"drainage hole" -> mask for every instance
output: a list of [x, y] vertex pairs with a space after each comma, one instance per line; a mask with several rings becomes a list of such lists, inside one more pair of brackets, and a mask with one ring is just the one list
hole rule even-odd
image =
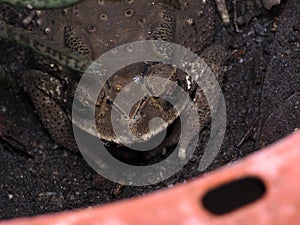
[[250, 176], [246, 177], [226, 183], [211, 190], [206, 193], [202, 199], [202, 202], [205, 208], [210, 212], [217, 215], [221, 215], [238, 209], [255, 201], [259, 199], [263, 196], [266, 191], [266, 188], [263, 182], [260, 178]]

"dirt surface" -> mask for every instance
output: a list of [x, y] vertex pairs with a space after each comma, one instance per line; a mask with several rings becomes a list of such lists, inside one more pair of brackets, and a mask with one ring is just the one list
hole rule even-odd
[[[206, 142], [209, 136], [209, 126], [202, 131], [199, 146], [194, 156], [186, 166], [178, 173], [169, 179], [157, 185], [140, 187], [120, 186], [106, 180], [93, 171], [80, 155], [65, 150], [53, 143], [47, 132], [42, 126], [29, 99], [20, 86], [18, 79], [21, 72], [31, 67], [32, 63], [32, 53], [27, 49], [2, 41], [0, 56], [1, 76], [0, 96], [0, 218], [2, 219], [56, 212], [106, 203], [147, 193], [158, 189], [171, 187], [175, 184], [183, 182], [202, 175], [197, 170]], [[227, 48], [233, 53], [226, 63], [225, 79], [222, 86], [227, 108], [227, 128], [225, 138], [220, 153], [206, 172], [232, 163], [281, 138], [292, 132], [300, 127], [300, 2], [296, 0], [288, 0], [270, 11], [252, 5], [247, 1], [238, 4], [236, 10], [237, 15], [236, 24], [240, 31], [239, 33], [233, 23], [224, 27], [221, 21], [217, 21], [218, 27], [215, 39], [215, 43], [226, 43]], [[14, 10], [4, 9], [10, 12], [9, 16], [13, 23], [18, 23], [20, 19], [18, 13], [13, 14]], [[228, 3], [229, 12], [232, 18], [234, 14], [234, 6]], [[18, 10], [21, 15], [29, 12]]]

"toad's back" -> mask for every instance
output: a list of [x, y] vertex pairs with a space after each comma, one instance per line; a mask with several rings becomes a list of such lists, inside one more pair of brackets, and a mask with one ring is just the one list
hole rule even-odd
[[214, 14], [209, 1], [189, 0], [158, 0], [154, 1], [144, 0], [87, 0], [75, 6], [63, 10], [45, 11], [41, 12], [39, 22], [41, 26], [37, 30], [38, 33], [46, 34], [47, 38], [82, 54], [87, 55], [94, 59], [109, 50], [119, 45], [134, 41], [152, 39], [159, 39], [174, 42], [189, 48], [198, 53], [211, 42], [214, 31]]

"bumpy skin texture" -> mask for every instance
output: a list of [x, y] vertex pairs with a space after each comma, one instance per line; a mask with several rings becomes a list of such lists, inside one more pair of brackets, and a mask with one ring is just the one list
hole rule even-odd
[[0, 3], [3, 3], [8, 4], [14, 6], [20, 7], [24, 7], [38, 9], [50, 9], [67, 7], [78, 3], [82, 1], [83, 0], [0, 0]]
[[[214, 32], [214, 13], [209, 1], [187, 0], [158, 0], [154, 1], [142, 0], [87, 0], [73, 7], [62, 10], [48, 11], [43, 11], [38, 20], [41, 25], [33, 31], [40, 37], [54, 42], [63, 48], [68, 48], [92, 60], [115, 47], [132, 41], [158, 39], [177, 43], [190, 49], [198, 54], [211, 43]], [[70, 113], [72, 100], [76, 86], [76, 81], [69, 71], [62, 68], [63, 72], [51, 71], [51, 75], [37, 71], [29, 71], [25, 73], [23, 80], [25, 89], [35, 104], [43, 123], [55, 141], [70, 149], [75, 150], [76, 146], [72, 136]], [[183, 84], [186, 76], [180, 71], [175, 71], [171, 67], [158, 64], [137, 63], [120, 70], [109, 81], [99, 96], [96, 109], [96, 122], [100, 138], [107, 141], [117, 142], [111, 124], [110, 117], [111, 105], [110, 100], [115, 98], [122, 87], [131, 82], [137, 75], [150, 76], [157, 74]], [[152, 98], [147, 98], [134, 106], [132, 117], [142, 114], [144, 115], [133, 129], [133, 133], [143, 139], [150, 138], [148, 123], [152, 117], [161, 117], [169, 124], [175, 121], [178, 115], [173, 107], [169, 107], [163, 100]], [[202, 126], [209, 118], [209, 111], [203, 94], [193, 94], [192, 92], [200, 93], [200, 88], [191, 88], [190, 93], [195, 97], [194, 101], [199, 107], [199, 111], [204, 112], [200, 107], [204, 106], [205, 113], [200, 114], [200, 122]], [[78, 126], [86, 131], [86, 124], [83, 120]], [[43, 62], [44, 68], [49, 64], [43, 59], [38, 59]], [[60, 60], [68, 62], [70, 58], [66, 57]], [[156, 133], [166, 128], [161, 127], [156, 130]], [[167, 145], [174, 143], [172, 139]], [[214, 60], [210, 62], [215, 65]]]
[[23, 45], [23, 46], [31, 48], [35, 53], [41, 55], [45, 58], [51, 59], [54, 62], [58, 64], [79, 72], [84, 72], [92, 62], [92, 61], [85, 57], [67, 48], [61, 48], [61, 46], [57, 45], [53, 42], [41, 39], [41, 37], [30, 32], [26, 30], [18, 28], [8, 25], [2, 20], [0, 22], [0, 38]]

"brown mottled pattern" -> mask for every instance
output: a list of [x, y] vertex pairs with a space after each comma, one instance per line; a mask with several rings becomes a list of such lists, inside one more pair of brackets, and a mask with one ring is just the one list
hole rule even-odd
[[[79, 4], [69, 8], [57, 10], [43, 11], [39, 15], [38, 22], [39, 26], [34, 27], [35, 36], [30, 40], [25, 32], [23, 36], [11, 29], [4, 26], [0, 29], [0, 34], [6, 35], [10, 39], [29, 46], [42, 55], [56, 61], [57, 63], [77, 71], [83, 71], [91, 61], [117, 46], [134, 41], [158, 39], [176, 43], [190, 49], [194, 52], [200, 54], [205, 47], [209, 46], [213, 38], [215, 13], [211, 5], [211, 1], [187, 0], [157, 0], [153, 1], [145, 0], [86, 0]], [[25, 88], [32, 99], [45, 126], [56, 142], [70, 149], [76, 149], [72, 135], [70, 116], [70, 108], [67, 104], [73, 96], [76, 82], [70, 73], [60, 74], [58, 79], [48, 74], [32, 70], [25, 73], [23, 80]], [[139, 63], [127, 67], [119, 71], [110, 79], [101, 92], [96, 106], [96, 122], [99, 134], [103, 140], [117, 142], [114, 135], [110, 120], [111, 102], [117, 95], [121, 88], [127, 85], [138, 75], [149, 76], [160, 73], [165, 77], [175, 81], [185, 82], [185, 75], [180, 72], [175, 72], [171, 67], [163, 66], [147, 65], [143, 63]], [[145, 138], [150, 137], [148, 123], [153, 117], [161, 117], [170, 125], [179, 115], [161, 99], [148, 98], [135, 105], [133, 111], [147, 116], [140, 117], [139, 126], [133, 127], [134, 133]], [[205, 113], [199, 121], [207, 121], [210, 113]], [[198, 98], [196, 104], [200, 107], [206, 99]], [[77, 124], [83, 130], [87, 130], [84, 119], [81, 124]], [[169, 138], [169, 143], [164, 144], [168, 145], [174, 144], [174, 138]], [[79, 100], [79, 108], [84, 107], [84, 101]], [[85, 55], [87, 58], [74, 53], [74, 51]], [[46, 39], [45, 45], [41, 43], [41, 39]], [[159, 132], [165, 127], [161, 127], [155, 131]], [[61, 85], [60, 80], [64, 81]]]

